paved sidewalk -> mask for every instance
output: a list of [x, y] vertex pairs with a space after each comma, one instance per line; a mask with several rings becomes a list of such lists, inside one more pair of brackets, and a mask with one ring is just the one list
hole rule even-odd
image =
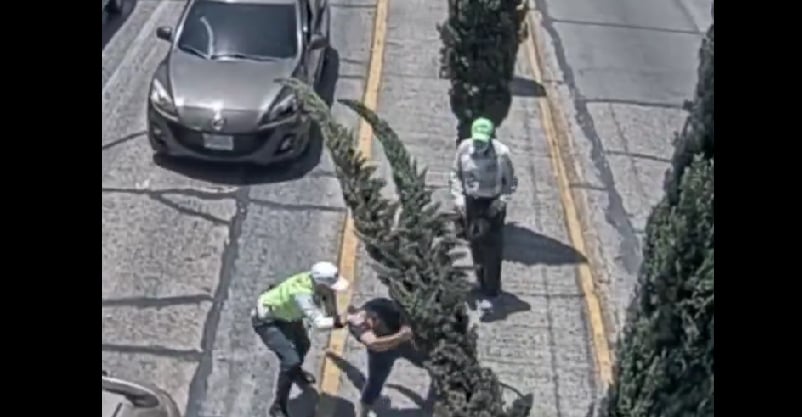
[[[559, 194], [537, 108], [534, 85], [522, 50], [515, 99], [509, 116], [498, 135], [511, 147], [519, 181], [519, 190], [509, 207], [507, 238], [504, 268], [505, 314], [496, 321], [480, 324], [480, 350], [484, 364], [494, 369], [502, 381], [522, 392], [535, 394], [535, 404], [531, 416], [584, 417], [595, 396], [595, 373], [584, 316], [585, 307], [575, 274], [575, 266], [582, 258], [569, 246]], [[454, 151], [454, 118], [449, 109], [448, 82], [437, 78], [439, 38], [435, 27], [445, 17], [447, 3], [422, 0], [394, 0], [390, 5], [386, 51], [378, 111], [405, 140], [410, 152], [429, 168], [429, 184], [436, 188], [436, 198], [447, 200], [447, 173]], [[379, 417], [413, 417], [430, 415], [429, 379], [425, 371], [401, 359], [391, 375], [378, 408]], [[344, 401], [338, 410], [338, 417], [353, 416], [352, 402], [357, 401], [366, 363], [365, 353], [356, 341], [349, 338], [344, 356], [340, 395]], [[362, 251], [359, 267], [359, 279], [353, 302], [359, 304], [370, 298], [385, 295], [387, 290], [377, 280]], [[380, 149], [374, 149], [374, 158], [385, 163]]]

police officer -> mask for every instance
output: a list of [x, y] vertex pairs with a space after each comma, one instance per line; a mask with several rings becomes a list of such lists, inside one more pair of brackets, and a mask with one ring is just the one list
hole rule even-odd
[[501, 294], [501, 260], [503, 248], [503, 229], [506, 212], [506, 198], [516, 190], [517, 182], [508, 147], [495, 138], [495, 126], [489, 119], [481, 117], [472, 122], [470, 138], [462, 140], [458, 146], [450, 177], [450, 186], [457, 210], [465, 221], [467, 236], [471, 243], [471, 250], [477, 275], [481, 297], [478, 305], [484, 313], [492, 309], [494, 300]]
[[[294, 275], [259, 296], [257, 306], [252, 315], [252, 322], [255, 331], [268, 348], [275, 353], [279, 360], [280, 366], [273, 405], [268, 409], [271, 417], [288, 417], [287, 404], [292, 384], [295, 383], [302, 387], [315, 383], [314, 375], [301, 369], [304, 359], [310, 347], [310, 341], [302, 319], [306, 318], [318, 331], [345, 327], [336, 312], [335, 292], [346, 290], [349, 282], [339, 275], [338, 267], [329, 262], [318, 262], [312, 266], [311, 270]], [[325, 300], [326, 311], [321, 311], [316, 302], [321, 299]]]

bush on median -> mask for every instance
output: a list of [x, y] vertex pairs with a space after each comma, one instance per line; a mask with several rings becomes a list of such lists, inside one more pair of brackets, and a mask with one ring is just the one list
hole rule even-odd
[[510, 86], [513, 79], [519, 43], [525, 38], [526, 30], [525, 19], [528, 8], [527, 0], [449, 0], [448, 19], [437, 27], [443, 44], [440, 51], [441, 77], [449, 79], [451, 83], [450, 94], [451, 109], [458, 121], [457, 130], [458, 140], [469, 136], [471, 122], [478, 117], [488, 117], [499, 127], [508, 114], [512, 101]]
[[344, 199], [351, 212], [357, 233], [371, 259], [380, 281], [388, 287], [390, 297], [399, 303], [411, 320], [417, 344], [430, 357], [425, 366], [434, 384], [436, 396], [436, 417], [527, 417], [532, 405], [532, 396], [522, 396], [506, 409], [502, 397], [502, 387], [494, 373], [489, 369], [480, 365], [477, 356], [475, 328], [469, 327], [466, 302], [469, 285], [463, 271], [454, 267], [457, 240], [446, 215], [440, 211], [425, 183], [426, 171], [419, 168], [393, 130], [374, 113], [356, 101], [340, 101], [354, 110], [369, 122], [386, 155], [392, 169], [392, 176], [399, 198], [397, 202], [383, 198], [381, 192], [386, 183], [373, 175], [376, 169], [356, 148], [354, 133], [334, 120], [327, 105], [310, 87], [295, 79], [280, 81], [295, 92], [303, 108], [318, 125], [336, 168]]
[[711, 24], [700, 50], [700, 64], [694, 100], [682, 132], [676, 139], [672, 166], [666, 177], [664, 198], [653, 210], [647, 223], [643, 262], [638, 279], [638, 293], [632, 304], [617, 357], [615, 379], [601, 414], [610, 417], [681, 417], [688, 416], [713, 417], [714, 369], [714, 143], [713, 101], [714, 91], [713, 57], [714, 31]]

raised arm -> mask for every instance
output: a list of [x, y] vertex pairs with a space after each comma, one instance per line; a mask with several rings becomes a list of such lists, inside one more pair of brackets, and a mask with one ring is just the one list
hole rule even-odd
[[371, 331], [366, 331], [359, 337], [359, 341], [365, 345], [368, 349], [380, 352], [392, 349], [407, 341], [411, 340], [412, 336], [412, 332], [410, 327], [406, 325], [403, 325], [398, 332], [386, 336], [378, 337]]

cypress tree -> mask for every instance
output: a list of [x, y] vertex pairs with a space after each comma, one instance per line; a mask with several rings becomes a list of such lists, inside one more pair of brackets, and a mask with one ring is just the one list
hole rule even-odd
[[427, 172], [420, 169], [389, 125], [360, 103], [346, 100], [341, 102], [352, 108], [370, 123], [388, 159], [399, 198], [399, 202], [392, 202], [382, 197], [381, 190], [385, 182], [373, 176], [376, 168], [355, 148], [354, 133], [333, 119], [327, 106], [310, 88], [297, 79], [280, 80], [285, 85], [293, 89], [304, 109], [320, 127], [323, 138], [334, 162], [345, 202], [351, 211], [357, 233], [371, 259], [380, 281], [388, 287], [390, 297], [396, 301], [410, 318], [418, 347], [429, 356], [425, 366], [432, 379], [437, 397], [435, 414], [439, 417], [527, 417], [532, 405], [532, 396], [521, 396], [509, 407], [505, 407], [502, 397], [502, 387], [493, 371], [480, 365], [477, 355], [475, 328], [470, 327], [465, 303], [469, 287], [464, 272], [454, 267], [457, 238], [449, 226], [451, 219], [440, 211], [424, 181]]
[[647, 223], [643, 262], [638, 279], [638, 293], [633, 301], [617, 356], [615, 375], [603, 413], [609, 417], [714, 417], [714, 128], [713, 111], [714, 83], [713, 58], [714, 32], [712, 24], [702, 43], [697, 83], [693, 102], [688, 105], [690, 112], [681, 133], [675, 138], [675, 152], [664, 186], [666, 195], [653, 210]]
[[499, 127], [507, 116], [512, 100], [510, 85], [513, 79], [519, 42], [524, 40], [526, 33], [525, 17], [528, 9], [527, 0], [449, 0], [447, 21], [437, 27], [443, 44], [440, 51], [441, 77], [450, 79], [450, 101], [451, 109], [457, 119], [457, 140], [468, 137], [471, 123], [476, 117], [487, 117]]

